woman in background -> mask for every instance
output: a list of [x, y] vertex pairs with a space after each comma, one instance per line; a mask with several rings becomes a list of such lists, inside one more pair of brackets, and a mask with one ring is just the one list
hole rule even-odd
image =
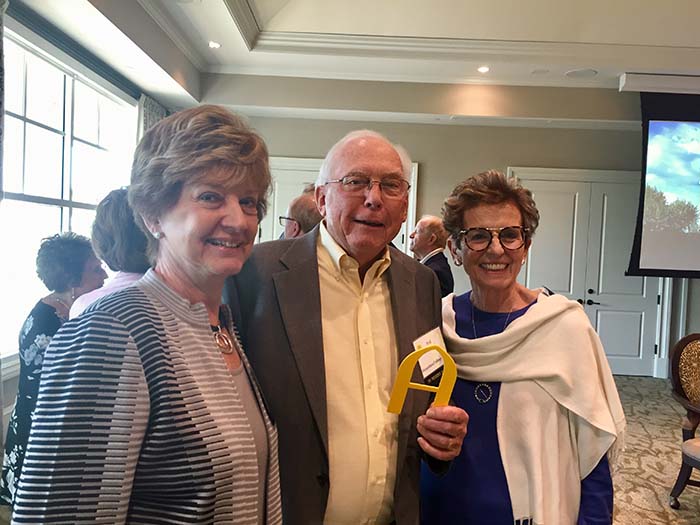
[[220, 107], [204, 105], [171, 115], [150, 128], [136, 148], [128, 197], [140, 227], [148, 237], [148, 253], [152, 266], [139, 281], [98, 301], [77, 318], [65, 323], [47, 350], [41, 384], [22, 477], [14, 506], [13, 523], [134, 523], [276, 525], [282, 521], [276, 433], [232, 323], [231, 311], [220, 303], [225, 277], [238, 273], [249, 256], [264, 212], [271, 181], [266, 144], [243, 120]]
[[150, 266], [146, 253], [148, 239], [135, 222], [132, 209], [129, 205], [126, 188], [112, 190], [97, 206], [95, 220], [93, 224], [91, 242], [96, 255], [113, 271], [117, 273], [106, 282], [102, 287], [82, 295], [75, 300], [70, 310], [70, 319], [80, 315], [85, 309], [99, 298], [126, 287], [140, 279]]
[[443, 222], [450, 235], [449, 245], [456, 264], [463, 265], [473, 290], [457, 297], [453, 293], [443, 299], [443, 331], [447, 348], [457, 364], [458, 378], [452, 400], [469, 414], [469, 430], [460, 453], [445, 476], [439, 478], [423, 467], [421, 484], [421, 509], [423, 525], [449, 523], [457, 525], [511, 525], [518, 522], [552, 525], [608, 525], [612, 524], [613, 490], [609, 463], [619, 450], [626, 421], [602, 345], [580, 304], [542, 289], [532, 290], [518, 283], [516, 279], [525, 260], [540, 218], [530, 191], [495, 170], [469, 178], [457, 186], [443, 205]]
[[24, 322], [19, 335], [19, 353], [20, 369], [17, 399], [8, 427], [0, 488], [0, 504], [12, 505], [22, 469], [31, 422], [35, 408], [44, 353], [53, 336], [67, 319], [71, 305], [78, 297], [102, 285], [106, 275], [94, 253], [88, 239], [70, 232], [43, 239], [36, 258], [36, 271], [39, 278], [51, 292], [35, 305]]

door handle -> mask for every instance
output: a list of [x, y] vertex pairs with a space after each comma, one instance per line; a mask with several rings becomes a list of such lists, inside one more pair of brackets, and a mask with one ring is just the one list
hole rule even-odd
[[584, 304], [584, 303], [583, 299], [579, 298], [578, 300], [577, 298], [577, 302], [582, 305]]
[[594, 294], [595, 292], [595, 290], [591, 288], [590, 287], [587, 291], [588, 294]]
[[586, 302], [587, 305], [598, 305], [602, 304], [600, 302], [596, 302], [590, 299], [589, 298]]

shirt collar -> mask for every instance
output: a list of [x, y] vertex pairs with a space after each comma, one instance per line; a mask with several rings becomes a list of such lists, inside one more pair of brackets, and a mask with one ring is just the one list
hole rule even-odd
[[435, 255], [439, 253], [444, 252], [444, 248], [438, 248], [429, 253], [424, 257], [420, 260], [420, 263], [425, 264], [425, 262]]
[[[325, 222], [322, 221], [319, 226], [319, 242], [320, 246], [324, 247], [330, 256], [334, 266], [337, 271], [343, 271], [352, 268], [359, 269], [359, 263], [349, 255], [345, 251], [330, 234], [325, 226]], [[370, 268], [376, 267], [376, 276], [378, 277], [384, 273], [391, 263], [390, 253], [388, 247], [386, 247], [382, 256], [373, 263]]]
[[151, 268], [146, 273], [139, 282], [142, 288], [153, 294], [178, 318], [186, 321], [192, 324], [208, 324], [208, 315], [204, 303], [192, 303], [181, 296], [167, 285], [159, 275]]

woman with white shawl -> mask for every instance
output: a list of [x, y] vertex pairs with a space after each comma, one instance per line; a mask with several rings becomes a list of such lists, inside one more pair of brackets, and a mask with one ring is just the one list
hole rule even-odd
[[622, 442], [625, 420], [616, 387], [601, 343], [580, 304], [545, 289], [531, 290], [516, 282], [540, 218], [530, 191], [496, 171], [487, 171], [460, 183], [446, 200], [443, 207], [444, 224], [450, 235], [449, 246], [456, 265], [463, 265], [472, 285], [472, 291], [459, 296], [450, 293], [443, 301], [443, 332], [447, 346], [457, 365], [459, 377], [451, 400], [470, 414], [469, 427], [461, 452], [446, 475], [438, 478], [425, 467], [421, 472], [421, 524], [536, 525], [611, 525], [614, 493], [610, 471]]

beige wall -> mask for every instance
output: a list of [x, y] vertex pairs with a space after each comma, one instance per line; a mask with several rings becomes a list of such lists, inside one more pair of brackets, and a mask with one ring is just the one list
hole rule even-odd
[[[509, 166], [535, 166], [539, 167], [626, 170], [641, 170], [641, 132], [485, 127], [464, 127], [460, 126], [314, 120], [253, 118], [252, 123], [263, 135], [267, 141], [272, 155], [281, 156], [322, 158], [330, 146], [346, 132], [365, 127], [384, 133], [392, 140], [405, 146], [419, 165], [419, 180], [417, 214], [438, 213], [443, 199], [459, 181], [470, 175], [489, 168], [505, 169]], [[700, 280], [691, 280], [689, 288], [687, 333], [700, 332]], [[458, 283], [465, 280], [457, 275]]]
[[509, 166], [626, 170], [639, 170], [641, 165], [641, 132], [491, 127], [465, 127], [461, 126], [313, 120], [252, 118], [251, 123], [266, 138], [272, 156], [323, 157], [330, 146], [347, 132], [355, 129], [370, 128], [385, 134], [392, 140], [406, 146], [414, 161], [419, 162], [419, 181], [417, 211], [418, 215], [439, 212], [442, 201], [458, 182], [471, 175], [490, 168], [504, 170]]
[[[417, 115], [430, 118], [419, 122], [431, 122], [434, 117], [477, 118], [543, 119], [557, 121], [576, 121], [586, 125], [580, 127], [594, 127], [600, 122], [634, 125], [640, 121], [639, 93], [622, 93], [613, 89], [603, 89], [427, 83], [392, 82], [217, 74], [206, 73], [202, 75], [202, 103], [221, 104], [245, 112], [247, 108], [265, 108], [271, 111], [278, 107], [285, 111], [299, 111], [372, 112], [376, 115], [389, 114]], [[369, 118], [362, 116], [344, 116], [353, 119]], [[319, 118], [316, 114], [304, 118]], [[276, 115], [271, 112], [264, 115]]]
[[[417, 216], [424, 214], [439, 214], [442, 202], [458, 182], [471, 175], [490, 168], [504, 170], [509, 166], [625, 170], [639, 170], [641, 161], [641, 132], [492, 127], [469, 127], [445, 125], [406, 124], [261, 118], [252, 118], [251, 122], [265, 138], [272, 156], [282, 156], [322, 158], [333, 143], [349, 131], [365, 127], [384, 133], [392, 140], [405, 146], [419, 165], [417, 201]], [[468, 288], [467, 280], [462, 270], [452, 269], [455, 276], [455, 291], [461, 292]]]

